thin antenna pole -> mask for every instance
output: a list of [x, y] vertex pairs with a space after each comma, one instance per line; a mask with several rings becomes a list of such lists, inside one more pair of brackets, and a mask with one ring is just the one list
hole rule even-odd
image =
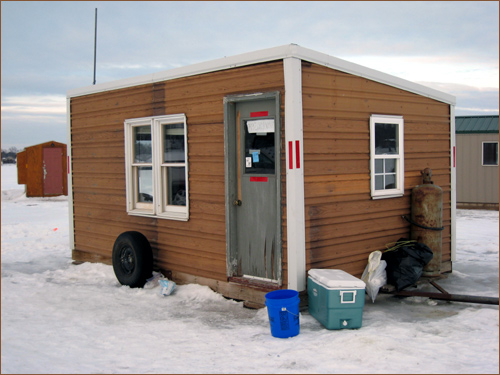
[[96, 53], [97, 35], [97, 8], [95, 8], [95, 27], [94, 46], [94, 66], [93, 81], [93, 85], [97, 84], [96, 83]]

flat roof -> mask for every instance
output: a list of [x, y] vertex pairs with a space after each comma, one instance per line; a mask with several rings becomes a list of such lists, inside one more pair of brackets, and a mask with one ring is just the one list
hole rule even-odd
[[108, 82], [67, 91], [67, 98], [75, 97], [145, 84], [164, 81], [218, 71], [267, 62], [281, 60], [288, 58], [296, 58], [375, 81], [450, 104], [455, 105], [457, 99], [452, 95], [409, 81], [369, 68], [293, 44], [275, 47], [209, 61], [140, 76]]

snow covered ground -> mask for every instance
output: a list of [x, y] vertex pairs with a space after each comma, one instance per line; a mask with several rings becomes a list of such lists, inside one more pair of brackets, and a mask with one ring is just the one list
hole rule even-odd
[[[384, 373], [499, 373], [499, 306], [438, 301], [417, 297], [402, 299], [380, 293], [374, 304], [366, 297], [362, 327], [357, 330], [329, 331], [305, 311], [300, 314], [300, 335], [287, 339], [271, 337], [267, 309], [253, 310], [244, 308], [242, 303], [226, 299], [206, 287], [195, 285], [178, 285], [173, 294], [165, 297], [158, 294], [159, 287], [147, 289], [132, 289], [118, 284], [111, 266], [96, 264], [73, 265], [69, 248], [67, 198], [25, 198], [23, 185], [17, 185], [16, 165], [2, 165], [1, 242], [1, 373]], [[457, 256], [453, 274], [438, 284], [451, 293], [498, 297], [499, 290], [499, 216], [497, 211], [458, 210]]]

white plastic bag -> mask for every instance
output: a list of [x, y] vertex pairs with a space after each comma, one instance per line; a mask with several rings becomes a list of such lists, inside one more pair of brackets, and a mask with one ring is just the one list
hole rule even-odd
[[365, 282], [366, 286], [366, 292], [372, 300], [372, 302], [375, 302], [376, 297], [380, 288], [387, 283], [387, 279], [386, 268], [387, 264], [385, 260], [381, 260], [382, 252], [377, 250], [369, 254], [368, 263], [362, 275], [361, 279]]
[[153, 276], [152, 276], [148, 279], [147, 279], [146, 283], [143, 288], [146, 289], [152, 289], [158, 286], [159, 284], [159, 279], [165, 278], [164, 277], [161, 273], [153, 271]]
[[174, 290], [176, 285], [176, 283], [167, 279], [163, 278], [165, 279], [159, 279], [160, 288], [159, 295], [163, 296], [167, 296], [171, 294]]

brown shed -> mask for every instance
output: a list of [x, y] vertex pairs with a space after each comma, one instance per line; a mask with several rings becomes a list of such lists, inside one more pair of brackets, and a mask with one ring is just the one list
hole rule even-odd
[[64, 195], [68, 195], [67, 178], [67, 145], [53, 141], [49, 141], [44, 143], [27, 147], [22, 151], [17, 154], [18, 184], [26, 184], [26, 197], [44, 197]]
[[[72, 247], [74, 260], [112, 262], [114, 243], [119, 241], [125, 253], [135, 246], [127, 238], [116, 239], [124, 232], [139, 232], [146, 238], [134, 240], [151, 249], [154, 266], [178, 282], [194, 282], [207, 285], [228, 297], [262, 303], [266, 291], [282, 288], [306, 291], [307, 271], [312, 268], [338, 268], [360, 277], [371, 252], [410, 234], [410, 226], [401, 216], [410, 214], [411, 189], [422, 182], [420, 171], [427, 167], [433, 169], [433, 180], [444, 190], [442, 271], [451, 271], [455, 237], [454, 230], [455, 205], [453, 152], [454, 144], [454, 96], [295, 45], [286, 45], [145, 76], [68, 91], [71, 169], [70, 214], [73, 224]], [[132, 272], [134, 264], [126, 263], [126, 270]]]

